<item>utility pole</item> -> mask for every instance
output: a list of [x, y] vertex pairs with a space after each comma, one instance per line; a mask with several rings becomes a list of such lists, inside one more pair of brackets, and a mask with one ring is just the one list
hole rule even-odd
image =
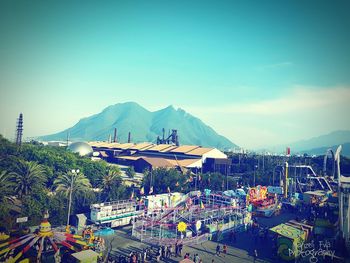
[[70, 187], [69, 202], [68, 211], [67, 222], [67, 226], [69, 225], [71, 208], [72, 197], [73, 187], [73, 183], [76, 175], [80, 172], [79, 169], [75, 170], [74, 168], [71, 172], [72, 172], [71, 183]]
[[256, 168], [259, 166], [255, 165], [254, 168], [254, 188], [256, 185]]

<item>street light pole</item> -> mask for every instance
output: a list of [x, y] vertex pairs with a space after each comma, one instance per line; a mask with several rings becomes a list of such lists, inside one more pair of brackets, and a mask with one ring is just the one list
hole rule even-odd
[[79, 169], [75, 170], [74, 168], [71, 172], [72, 172], [71, 183], [70, 187], [69, 202], [68, 209], [67, 222], [67, 226], [69, 225], [71, 208], [72, 196], [73, 186], [74, 176], [78, 174], [79, 173]]
[[256, 179], [255, 181], [256, 175], [256, 171], [257, 165], [255, 165], [254, 168], [254, 188], [256, 185]]

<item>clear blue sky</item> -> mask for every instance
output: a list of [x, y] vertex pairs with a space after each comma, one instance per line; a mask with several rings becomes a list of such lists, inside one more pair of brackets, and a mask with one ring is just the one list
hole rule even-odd
[[350, 112], [350, 30], [349, 1], [139, 1], [0, 1], [0, 132], [10, 138], [14, 136], [15, 122], [19, 112], [23, 112], [25, 120], [25, 137], [40, 135], [56, 132], [73, 125], [81, 118], [99, 112], [106, 106], [120, 102], [135, 101], [152, 111], [171, 104], [180, 107], [198, 117], [237, 144], [248, 147], [258, 147], [270, 144], [286, 143], [323, 134], [338, 129], [350, 129], [350, 122], [345, 112]]

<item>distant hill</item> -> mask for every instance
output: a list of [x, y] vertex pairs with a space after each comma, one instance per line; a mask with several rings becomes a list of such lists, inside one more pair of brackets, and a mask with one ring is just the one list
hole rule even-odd
[[323, 135], [306, 140], [303, 140], [292, 143], [289, 146], [295, 151], [306, 151], [312, 149], [320, 148], [325, 147], [329, 147], [350, 142], [350, 131], [348, 130], [338, 130], [340, 131], [335, 131], [325, 135]]
[[[335, 146], [326, 147], [322, 147], [308, 150], [304, 151], [302, 151], [302, 153], [306, 153], [310, 155], [323, 155], [326, 153], [327, 149], [331, 148], [333, 150], [334, 154], [339, 145], [333, 145]], [[342, 146], [341, 156], [342, 155], [350, 158], [350, 142], [346, 143], [343, 143]]]
[[180, 144], [188, 144], [219, 148], [220, 149], [230, 149], [237, 146], [226, 138], [218, 134], [209, 126], [204, 123], [199, 119], [181, 109], [176, 110], [173, 106], [169, 106], [163, 109], [157, 111], [151, 112], [134, 102], [128, 102], [126, 103], [119, 103], [108, 107], [99, 113], [82, 119], [72, 127], [51, 135], [42, 136], [37, 139], [49, 141], [54, 140], [66, 140], [68, 131], [69, 131], [71, 141], [89, 141], [93, 140], [106, 141], [111, 133], [113, 138], [114, 128], [118, 128], [118, 141], [127, 142], [128, 132], [131, 131], [131, 140], [134, 142], [156, 142], [157, 136], [161, 136], [164, 127], [167, 135], [169, 130], [174, 129], [178, 130]]
[[270, 148], [280, 152], [285, 152], [286, 147], [290, 147], [292, 153], [306, 153], [316, 155], [324, 154], [328, 148], [336, 149], [341, 143], [343, 146], [342, 155], [350, 156], [347, 152], [348, 148], [347, 148], [350, 141], [350, 130], [337, 130], [339, 131], [334, 131], [328, 134], [319, 136], [304, 140], [297, 141], [289, 144], [276, 146]]

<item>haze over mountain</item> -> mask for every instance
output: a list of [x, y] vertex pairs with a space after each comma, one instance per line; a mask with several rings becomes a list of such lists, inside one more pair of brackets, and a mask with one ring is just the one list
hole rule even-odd
[[313, 154], [317, 155], [324, 154], [327, 149], [330, 148], [335, 149], [341, 144], [343, 145], [343, 149], [342, 154], [349, 156], [350, 154], [350, 130], [338, 130], [327, 134], [315, 137], [308, 139], [298, 141], [283, 145], [272, 147], [274, 151], [284, 152], [286, 147], [290, 147], [292, 153], [304, 153]]
[[[302, 153], [306, 153], [310, 155], [323, 155], [326, 153], [327, 149], [331, 148], [334, 151], [332, 152], [336, 152], [337, 147], [338, 149], [339, 144], [337, 145], [330, 146], [324, 147], [316, 148], [308, 150], [302, 151]], [[345, 156], [349, 158], [350, 158], [350, 142], [341, 144], [342, 146], [342, 148], [341, 155]]]
[[178, 130], [180, 144], [188, 144], [219, 148], [220, 149], [230, 149], [237, 146], [226, 138], [218, 134], [210, 127], [197, 118], [181, 109], [176, 110], [173, 106], [169, 106], [163, 109], [157, 111], [151, 112], [134, 102], [128, 102], [126, 103], [120, 103], [107, 107], [101, 112], [86, 118], [81, 119], [78, 123], [71, 127], [55, 134], [38, 137], [42, 140], [66, 140], [68, 132], [72, 141], [90, 141], [94, 140], [101, 141], [106, 141], [114, 132], [114, 128], [118, 128], [118, 141], [123, 142], [127, 141], [128, 132], [131, 131], [131, 142], [156, 142], [157, 136], [162, 136], [162, 129], [164, 128], [167, 136], [169, 130], [174, 129]]

